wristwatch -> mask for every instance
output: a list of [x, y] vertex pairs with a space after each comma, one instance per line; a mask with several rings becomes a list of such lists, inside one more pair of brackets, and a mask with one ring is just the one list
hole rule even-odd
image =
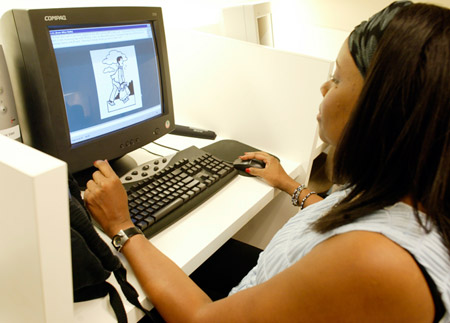
[[141, 234], [143, 235], [142, 231], [138, 228], [134, 226], [124, 230], [120, 230], [112, 239], [112, 244], [116, 250], [120, 252], [123, 247], [128, 240], [133, 236], [137, 234]]

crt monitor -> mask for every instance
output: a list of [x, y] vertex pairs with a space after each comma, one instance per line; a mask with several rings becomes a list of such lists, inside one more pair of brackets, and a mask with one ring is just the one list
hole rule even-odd
[[22, 134], [23, 142], [67, 162], [71, 172], [76, 172], [89, 168], [97, 158], [113, 160], [158, 138], [174, 129], [174, 117], [166, 42], [161, 8], [149, 7], [94, 7], [86, 8], [37, 9], [33, 10], [11, 10], [2, 15], [0, 30], [6, 58], [10, 72]]

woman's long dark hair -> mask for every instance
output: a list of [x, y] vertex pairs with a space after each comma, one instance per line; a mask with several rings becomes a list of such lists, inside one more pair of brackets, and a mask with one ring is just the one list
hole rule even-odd
[[[450, 10], [431, 5], [415, 4], [404, 8], [393, 18], [379, 44], [358, 102], [342, 135], [335, 154], [333, 175], [336, 182], [349, 184], [352, 189], [350, 193], [326, 215], [313, 225], [318, 232], [325, 232], [345, 224], [350, 223], [361, 217], [395, 203], [407, 196], [411, 197], [415, 208], [422, 205], [427, 215], [427, 219], [437, 226], [450, 255], [450, 48]], [[416, 218], [420, 222], [417, 211]]]

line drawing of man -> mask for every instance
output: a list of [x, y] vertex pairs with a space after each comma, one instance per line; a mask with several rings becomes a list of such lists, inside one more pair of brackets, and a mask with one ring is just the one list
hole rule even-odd
[[124, 60], [122, 56], [117, 56], [117, 68], [115, 72], [110, 76], [112, 81], [113, 88], [109, 98], [108, 103], [111, 107], [115, 105], [115, 99], [119, 93], [119, 99], [125, 104], [129, 99], [130, 92], [128, 87], [128, 83], [125, 78], [125, 75], [123, 67], [124, 65]]

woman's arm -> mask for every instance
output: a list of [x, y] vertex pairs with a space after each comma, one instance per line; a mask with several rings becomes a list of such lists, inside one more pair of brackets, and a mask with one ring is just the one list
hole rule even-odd
[[211, 301], [181, 270], [155, 248], [142, 236], [132, 239], [124, 248], [124, 253], [148, 296], [167, 322], [334, 322], [338, 321], [355, 322], [431, 322], [434, 314], [433, 302], [425, 280], [411, 256], [404, 250], [380, 234], [365, 232], [351, 232], [330, 239], [320, 245], [299, 261], [266, 282], [215, 302]]
[[[126, 257], [141, 285], [151, 301], [160, 311], [168, 321], [182, 321], [179, 317], [194, 317], [199, 308], [212, 302], [209, 298], [181, 269], [155, 247], [142, 235], [135, 235], [126, 242], [121, 251]], [[94, 164], [98, 169], [88, 183], [84, 195], [85, 202], [91, 214], [104, 230], [107, 235], [111, 238], [120, 231], [135, 226], [129, 216], [126, 192], [120, 180], [106, 161], [96, 161]]]

